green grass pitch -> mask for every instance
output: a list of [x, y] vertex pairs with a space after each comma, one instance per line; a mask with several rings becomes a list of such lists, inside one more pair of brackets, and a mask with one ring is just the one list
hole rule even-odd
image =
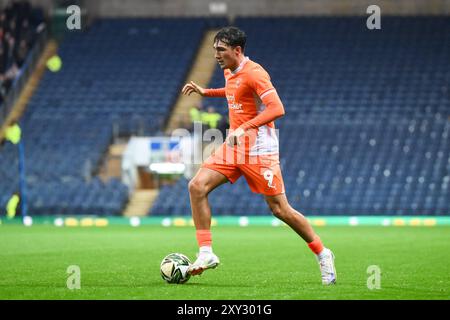
[[[0, 227], [0, 299], [154, 299], [175, 300], [198, 299], [276, 299], [450, 299], [450, 227], [371, 227], [367, 226], [351, 227], [315, 227], [322, 239], [335, 253], [338, 282], [335, 286], [325, 287], [321, 285], [319, 269], [315, 258], [301, 239], [287, 227], [233, 227], [229, 226], [213, 227], [214, 248], [223, 263], [216, 269], [207, 271], [201, 276], [193, 277], [184, 285], [167, 284], [160, 278], [159, 265], [165, 255], [172, 252], [184, 253], [194, 260], [196, 248], [194, 227], [175, 227], [143, 226], [136, 228], [126, 226], [58, 228], [53, 226], [37, 225], [30, 227], [6, 225]], [[69, 276], [66, 269], [71, 265], [78, 265], [81, 271], [81, 289], [68, 290], [66, 283]], [[367, 268], [371, 265], [377, 265], [381, 270], [381, 288], [370, 290], [367, 286], [368, 275]]]

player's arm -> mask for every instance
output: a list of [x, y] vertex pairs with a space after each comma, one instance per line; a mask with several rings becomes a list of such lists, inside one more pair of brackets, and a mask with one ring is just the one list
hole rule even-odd
[[254, 118], [244, 123], [240, 126], [227, 137], [227, 143], [229, 146], [240, 145], [239, 138], [243, 136], [247, 130], [254, 129], [264, 125], [273, 121], [281, 117], [285, 114], [284, 108], [280, 99], [274, 88], [267, 96], [263, 96], [262, 101], [267, 108], [259, 114]]
[[240, 127], [245, 131], [249, 129], [255, 129], [259, 127], [269, 123], [283, 116], [285, 113], [284, 107], [275, 89], [273, 88], [264, 93], [260, 97], [262, 102], [266, 107], [263, 111], [254, 118], [242, 124]]
[[203, 88], [195, 83], [195, 82], [191, 81], [191, 82], [185, 85], [182, 90], [182, 94], [189, 95], [194, 92], [202, 96], [209, 97], [226, 97], [225, 92], [225, 88], [213, 89], [207, 89]]
[[262, 69], [259, 68], [254, 70], [249, 79], [249, 85], [260, 98], [262, 102], [266, 107], [265, 109], [254, 118], [242, 124], [226, 138], [229, 146], [240, 145], [239, 138], [244, 135], [247, 130], [255, 129], [273, 121], [283, 116], [285, 113], [283, 105], [276, 91], [271, 82], [268, 74]]

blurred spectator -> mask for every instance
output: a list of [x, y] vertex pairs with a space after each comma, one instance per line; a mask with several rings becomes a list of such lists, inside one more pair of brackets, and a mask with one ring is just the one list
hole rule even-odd
[[202, 106], [201, 105], [197, 105], [190, 108], [189, 112], [191, 120], [192, 123], [201, 121]]
[[17, 49], [14, 53], [14, 58], [17, 65], [19, 69], [21, 68], [24, 63], [28, 52], [28, 48], [27, 43], [25, 39], [22, 39]]
[[191, 120], [191, 132], [195, 132], [195, 122], [200, 123], [202, 123], [202, 131], [208, 130], [208, 126], [203, 116], [207, 113], [203, 110], [203, 105], [198, 105], [190, 108], [189, 113]]
[[13, 122], [10, 126], [6, 128], [5, 136], [6, 140], [7, 140], [14, 144], [18, 144], [20, 142], [21, 138], [21, 133], [22, 135], [21, 129], [18, 123], [17, 122]]
[[25, 42], [27, 46], [30, 46], [32, 44], [34, 37], [35, 33], [36, 32], [32, 30], [29, 24], [29, 20], [28, 19], [24, 19], [21, 26], [20, 33], [21, 38], [20, 39]]
[[2, 11], [0, 9], [0, 104], [2, 103], [10, 88], [25, 62], [31, 48], [36, 38], [37, 33], [41, 31], [44, 27], [43, 18], [39, 11], [33, 9], [28, 1], [9, 1]]
[[13, 218], [17, 215], [20, 214], [20, 196], [19, 192], [15, 192], [10, 198], [7, 203], [6, 208], [6, 215], [8, 219], [12, 219]]
[[216, 112], [214, 107], [208, 107], [208, 111], [202, 114], [202, 121], [208, 128], [213, 129], [217, 129], [218, 127], [219, 122], [221, 121], [222, 117], [220, 113]]

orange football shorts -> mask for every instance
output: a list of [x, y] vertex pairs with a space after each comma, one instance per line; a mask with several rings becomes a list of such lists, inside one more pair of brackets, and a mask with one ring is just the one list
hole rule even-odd
[[213, 154], [202, 164], [202, 167], [216, 171], [222, 174], [232, 183], [236, 182], [243, 174], [252, 192], [271, 196], [285, 193], [285, 189], [280, 167], [278, 154], [270, 155], [264, 155], [252, 156], [237, 152], [235, 148], [229, 147], [225, 142], [222, 146], [215, 150]]

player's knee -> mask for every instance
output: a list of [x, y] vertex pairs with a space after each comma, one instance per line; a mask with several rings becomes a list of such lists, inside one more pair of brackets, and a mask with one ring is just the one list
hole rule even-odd
[[191, 195], [199, 197], [204, 196], [205, 196], [207, 192], [206, 191], [205, 185], [201, 183], [198, 179], [192, 179], [189, 183], [188, 188]]
[[272, 204], [271, 206], [270, 204], [270, 209], [273, 215], [279, 219], [283, 220], [283, 212], [281, 206], [277, 204]]
[[291, 220], [292, 210], [289, 210], [290, 207], [282, 204], [283, 203], [270, 203], [269, 206], [272, 213], [275, 217], [283, 221]]

